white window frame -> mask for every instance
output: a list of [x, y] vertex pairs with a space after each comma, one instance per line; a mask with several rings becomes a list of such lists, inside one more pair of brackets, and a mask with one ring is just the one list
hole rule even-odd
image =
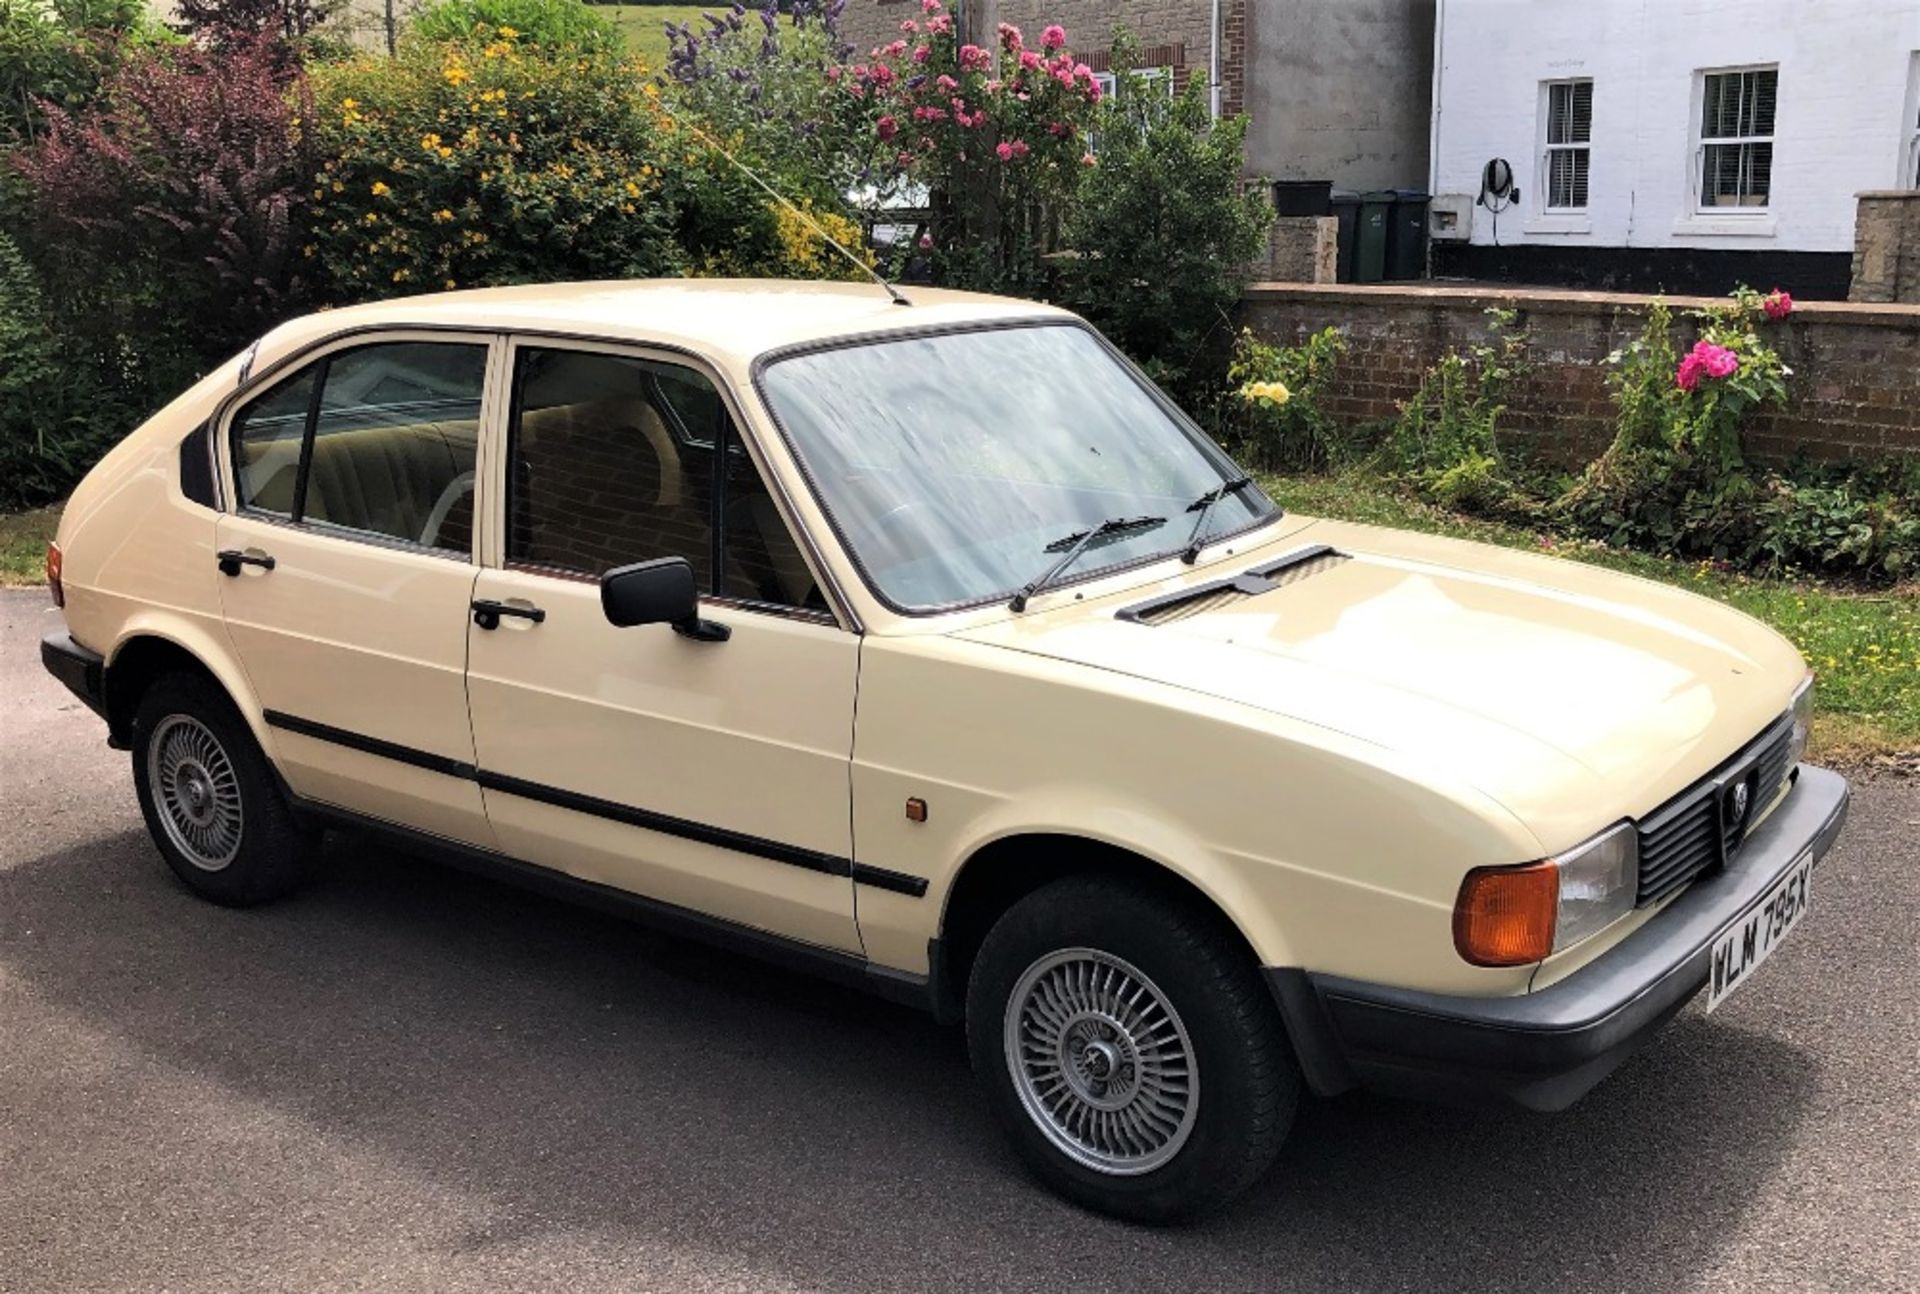
[[[1705, 153], [1708, 145], [1725, 146], [1767, 144], [1777, 152], [1780, 76], [1777, 62], [1700, 69], [1695, 73], [1689, 130], [1691, 143], [1691, 165], [1689, 169], [1690, 209], [1695, 218], [1763, 221], [1772, 213], [1770, 164], [1767, 201], [1756, 204], [1719, 205], [1707, 203]], [[1775, 116], [1772, 133], [1734, 136], [1704, 136], [1703, 117], [1708, 83], [1711, 79], [1772, 71], [1775, 79]]]
[[1920, 190], [1920, 51], [1915, 51], [1911, 56], [1901, 135], [1901, 150], [1896, 188]]
[[[1540, 83], [1537, 141], [1537, 153], [1539, 169], [1539, 211], [1553, 217], [1578, 217], [1587, 214], [1592, 195], [1592, 111], [1593, 77], [1574, 77], [1547, 80]], [[1584, 84], [1589, 87], [1589, 114], [1587, 138], [1583, 141], [1554, 143], [1551, 139], [1553, 97], [1556, 89], [1577, 87]], [[1577, 205], [1556, 205], [1552, 203], [1552, 165], [1554, 153], [1582, 153], [1586, 157], [1588, 202]]]
[[[1158, 83], [1164, 83], [1168, 99], [1174, 98], [1174, 68], [1168, 64], [1131, 69], [1130, 77], [1150, 87]], [[1092, 73], [1093, 80], [1101, 87], [1103, 102], [1112, 100], [1117, 93], [1119, 85], [1118, 74], [1110, 70]], [[1088, 132], [1086, 142], [1089, 155], [1098, 155], [1098, 132]]]

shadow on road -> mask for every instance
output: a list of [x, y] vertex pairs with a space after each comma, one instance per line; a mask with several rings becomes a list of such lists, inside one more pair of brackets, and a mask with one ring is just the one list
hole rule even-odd
[[997, 1289], [1071, 1283], [1083, 1289], [1678, 1289], [1711, 1262], [1756, 1184], [1774, 1169], [1814, 1081], [1808, 1060], [1782, 1043], [1684, 1014], [1654, 1046], [1572, 1111], [1559, 1116], [1441, 1110], [1357, 1097], [1307, 1104], [1276, 1173], [1233, 1213], [1190, 1230], [1156, 1232], [1110, 1223], [1062, 1204], [1021, 1178], [977, 1098], [958, 1036], [903, 1008], [671, 939], [344, 837], [332, 838], [326, 877], [298, 899], [256, 912], [226, 912], [191, 899], [166, 876], [143, 835], [129, 832], [0, 872], [0, 960], [8, 977], [154, 1056], [492, 1203], [500, 1222], [460, 1241], [465, 1252], [552, 1225], [712, 1250], [812, 1289]]

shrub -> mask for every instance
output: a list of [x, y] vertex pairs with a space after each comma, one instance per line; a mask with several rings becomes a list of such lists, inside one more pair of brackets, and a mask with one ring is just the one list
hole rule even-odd
[[620, 47], [619, 35], [610, 21], [577, 0], [437, 0], [422, 7], [412, 19], [409, 30], [414, 37], [432, 42], [462, 42], [472, 40], [478, 28], [516, 42], [523, 49], [536, 46], [557, 50], [565, 47], [589, 54], [614, 54]]
[[1226, 432], [1253, 464], [1267, 470], [1323, 469], [1343, 459], [1349, 450], [1348, 439], [1322, 402], [1325, 389], [1346, 349], [1345, 338], [1331, 326], [1312, 335], [1297, 347], [1276, 347], [1260, 342], [1249, 329], [1240, 333], [1227, 374], [1231, 400]]
[[1099, 114], [1098, 164], [1088, 169], [1067, 221], [1066, 240], [1078, 255], [1062, 269], [1063, 296], [1139, 362], [1154, 379], [1193, 408], [1218, 385], [1231, 332], [1228, 313], [1238, 303], [1273, 215], [1263, 195], [1243, 188], [1245, 118], [1211, 121], [1202, 78], [1194, 77], [1183, 95], [1173, 99], [1129, 79]]
[[0, 511], [36, 506], [57, 499], [136, 419], [142, 410], [129, 406], [116, 386], [83, 353], [56, 337], [36, 275], [13, 240], [0, 231]]
[[100, 103], [83, 115], [51, 112], [46, 134], [15, 159], [29, 189], [29, 252], [41, 273], [50, 311], [72, 344], [121, 374], [140, 403], [178, 386], [304, 304], [304, 285], [296, 269], [297, 197], [312, 169], [295, 121], [305, 94], [301, 80], [284, 75], [270, 42], [257, 38], [217, 53], [200, 46], [140, 50], [116, 68], [103, 85]]
[[1403, 403], [1383, 449], [1386, 464], [1425, 497], [1446, 506], [1476, 511], [1494, 510], [1514, 501], [1514, 492], [1503, 463], [1498, 441], [1498, 420], [1505, 411], [1505, 399], [1515, 383], [1528, 372], [1527, 338], [1512, 310], [1489, 309], [1489, 339], [1471, 344], [1464, 353], [1450, 352], [1428, 371], [1415, 395]]
[[340, 7], [345, 0], [174, 0], [172, 7], [176, 23], [182, 32], [211, 44], [224, 46], [238, 39], [263, 36], [283, 47], [299, 44]]
[[672, 212], [662, 195], [663, 148], [680, 148], [635, 64], [610, 54], [523, 47], [518, 37], [482, 28], [473, 40], [440, 45], [412, 42], [395, 59], [369, 58], [315, 70], [315, 126], [324, 158], [311, 190], [313, 232], [307, 251], [327, 300], [353, 301], [408, 291], [560, 279], [618, 278], [679, 273], [686, 260], [672, 238]]
[[1043, 295], [1056, 230], [1087, 161], [1083, 143], [1102, 93], [1090, 68], [1074, 59], [1062, 28], [1050, 25], [1031, 49], [1019, 28], [1002, 23], [997, 33], [1003, 63], [996, 74], [993, 51], [962, 42], [939, 0], [923, 0], [923, 17], [901, 22], [902, 37], [871, 52], [869, 62], [855, 63], [840, 80], [844, 93], [874, 104], [873, 140], [879, 154], [871, 169], [884, 191], [889, 173], [925, 190], [933, 214], [921, 248], [937, 280], [953, 286], [1030, 295]]
[[[897, 167], [875, 169], [877, 101], [845, 92], [853, 47], [841, 35], [839, 22], [846, 0], [821, 5], [800, 0], [781, 22], [776, 9], [736, 3], [695, 23], [668, 23], [669, 53], [662, 78], [676, 110], [692, 117], [704, 133], [772, 179], [783, 194], [806, 198], [822, 209], [850, 214], [849, 195], [876, 182], [895, 183]], [[893, 194], [872, 194], [873, 202]]]
[[0, 0], [0, 146], [31, 141], [44, 129], [43, 103], [70, 113], [85, 111], [116, 61], [122, 43], [152, 43], [161, 33], [138, 0]]

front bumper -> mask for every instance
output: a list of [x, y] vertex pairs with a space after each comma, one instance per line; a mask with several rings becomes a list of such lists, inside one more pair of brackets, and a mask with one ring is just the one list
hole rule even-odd
[[108, 714], [104, 683], [105, 672], [103, 656], [77, 643], [64, 629], [48, 632], [42, 639], [41, 654], [43, 666], [91, 709], [104, 719]]
[[1829, 850], [1842, 828], [1850, 798], [1847, 781], [1833, 772], [1802, 764], [1789, 795], [1747, 839], [1731, 867], [1701, 878], [1631, 935], [1581, 969], [1539, 992], [1500, 998], [1461, 997], [1388, 987], [1293, 969], [1267, 970], [1309, 1085], [1325, 1094], [1356, 1086], [1390, 1094], [1453, 1101], [1508, 1100], [1533, 1109], [1556, 1110], [1570, 1105], [1607, 1075], [1706, 984], [1713, 940], [1762, 900], [1769, 889], [1810, 847], [1817, 860]]

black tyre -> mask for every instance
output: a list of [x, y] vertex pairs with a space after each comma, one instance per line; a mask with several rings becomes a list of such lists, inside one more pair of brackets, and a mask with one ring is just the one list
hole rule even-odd
[[1013, 905], [991, 929], [976, 958], [968, 986], [967, 1031], [972, 1062], [997, 1117], [1028, 1167], [1048, 1186], [1085, 1207], [1138, 1222], [1169, 1224], [1216, 1210], [1250, 1185], [1272, 1164], [1291, 1124], [1301, 1084], [1278, 1012], [1245, 945], [1219, 916], [1148, 884], [1077, 876], [1046, 886]]
[[172, 871], [197, 895], [227, 906], [248, 906], [277, 898], [295, 889], [309, 874], [317, 856], [321, 832], [298, 824], [283, 797], [268, 761], [227, 695], [209, 680], [192, 674], [172, 674], [155, 681], [142, 697], [133, 722], [132, 763], [139, 802], [154, 840]]

